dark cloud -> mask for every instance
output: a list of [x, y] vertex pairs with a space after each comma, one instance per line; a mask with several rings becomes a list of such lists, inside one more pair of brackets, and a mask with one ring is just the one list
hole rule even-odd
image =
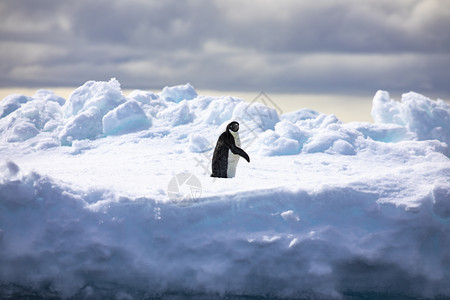
[[62, 1], [56, 0], [27, 1], [23, 0], [5, 0], [0, 3], [0, 83], [4, 86], [77, 86], [88, 80], [107, 80], [111, 77], [117, 77], [125, 88], [160, 88], [165, 85], [190, 82], [198, 88], [229, 90], [324, 93], [355, 93], [369, 90], [384, 89], [401, 92], [415, 90], [449, 97], [450, 39], [450, 2], [437, 0], [317, 1], [259, 0], [202, 1], [95, 0]]

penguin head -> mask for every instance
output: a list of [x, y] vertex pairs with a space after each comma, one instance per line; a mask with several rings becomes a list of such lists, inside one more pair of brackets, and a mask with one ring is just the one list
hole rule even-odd
[[237, 132], [239, 129], [239, 123], [235, 121], [234, 121], [230, 123], [229, 123], [227, 127], [227, 129], [233, 131], [233, 132]]

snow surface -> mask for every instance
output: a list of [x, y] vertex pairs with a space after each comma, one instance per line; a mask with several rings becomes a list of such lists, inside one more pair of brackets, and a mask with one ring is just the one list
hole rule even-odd
[[[450, 166], [448, 146], [450, 139], [450, 107], [442, 101], [434, 101], [415, 93], [404, 94], [401, 102], [390, 100], [388, 92], [380, 91], [374, 96], [372, 113], [375, 123], [342, 123], [336, 117], [305, 109], [279, 116], [274, 108], [232, 97], [199, 96], [190, 84], [166, 88], [160, 93], [136, 90], [125, 97], [116, 79], [106, 82], [88, 82], [74, 91], [66, 101], [50, 91], [40, 90], [33, 96], [11, 95], [0, 102], [0, 297], [111, 299], [180, 298], [334, 298], [450, 297]], [[239, 120], [242, 148], [251, 156], [251, 163], [240, 160], [235, 179], [210, 178], [210, 161], [216, 140], [230, 120]]]

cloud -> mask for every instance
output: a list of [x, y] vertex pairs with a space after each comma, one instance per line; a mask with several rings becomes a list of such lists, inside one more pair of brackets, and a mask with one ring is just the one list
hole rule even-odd
[[450, 55], [450, 3], [434, 0], [325, 1], [249, 0], [212, 1], [194, 0], [189, 1], [99, 0], [59, 1], [45, 0], [41, 1], [5, 0], [0, 3], [0, 81], [2, 85], [65, 86], [79, 85], [89, 79], [104, 80], [116, 76], [126, 88], [160, 88], [165, 85], [190, 82], [198, 88], [229, 90], [324, 93], [337, 92], [353, 93], [381, 88], [402, 92], [412, 90], [441, 93], [446, 98], [450, 93], [449, 81]]

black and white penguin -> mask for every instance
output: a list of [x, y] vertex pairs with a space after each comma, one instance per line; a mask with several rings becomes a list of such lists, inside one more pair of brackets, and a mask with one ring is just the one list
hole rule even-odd
[[212, 172], [211, 177], [227, 178], [231, 178], [235, 176], [237, 164], [240, 156], [241, 156], [249, 162], [250, 162], [250, 158], [246, 152], [240, 148], [240, 141], [238, 133], [239, 127], [239, 122], [233, 121], [227, 125], [226, 131], [219, 136], [214, 152], [212, 162]]

